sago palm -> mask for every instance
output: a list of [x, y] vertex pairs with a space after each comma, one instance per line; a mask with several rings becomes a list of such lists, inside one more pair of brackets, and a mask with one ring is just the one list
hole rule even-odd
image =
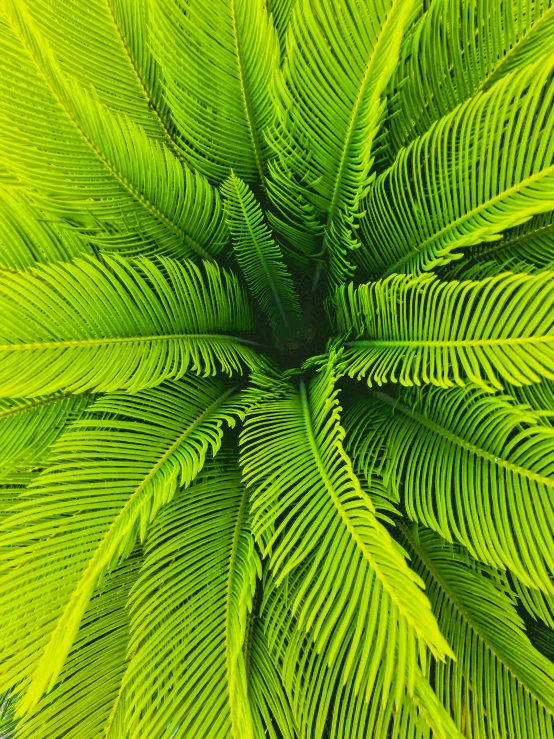
[[545, 0], [2, 0], [0, 26], [0, 675], [2, 736], [26, 739], [554, 739], [554, 6]]

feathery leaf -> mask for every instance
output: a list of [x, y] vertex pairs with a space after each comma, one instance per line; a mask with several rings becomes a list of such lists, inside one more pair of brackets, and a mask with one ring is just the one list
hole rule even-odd
[[243, 290], [234, 276], [221, 271], [211, 263], [205, 263], [203, 271], [190, 262], [181, 263], [163, 257], [155, 261], [140, 257], [132, 262], [113, 255], [101, 259], [77, 259], [68, 264], [38, 266], [24, 273], [0, 275], [0, 312], [4, 319], [0, 331], [0, 395], [29, 397], [64, 390], [70, 392], [128, 390], [133, 391], [158, 384], [168, 378], [180, 378], [189, 370], [207, 375], [220, 370], [230, 373], [241, 370], [241, 362], [256, 366], [259, 361], [240, 334], [254, 329], [254, 321]]
[[554, 379], [554, 273], [544, 272], [534, 275], [508, 273], [476, 281], [471, 280], [444, 282], [431, 275], [414, 276], [394, 275], [379, 282], [338, 290], [335, 299], [339, 332], [352, 332], [353, 338], [347, 340], [340, 371], [359, 378], [367, 376], [368, 384], [392, 382], [408, 385], [431, 383], [442, 387], [463, 386], [469, 381], [487, 388], [502, 388], [502, 381], [516, 385], [538, 382], [543, 378]]

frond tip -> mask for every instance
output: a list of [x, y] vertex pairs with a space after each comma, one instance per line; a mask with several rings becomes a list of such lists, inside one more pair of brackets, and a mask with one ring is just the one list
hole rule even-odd
[[222, 187], [222, 193], [226, 199], [226, 211], [232, 237], [236, 257], [249, 286], [276, 331], [281, 335], [291, 335], [295, 323], [298, 319], [300, 310], [299, 303], [291, 277], [283, 261], [283, 255], [264, 220], [263, 212], [249, 187], [233, 173]]

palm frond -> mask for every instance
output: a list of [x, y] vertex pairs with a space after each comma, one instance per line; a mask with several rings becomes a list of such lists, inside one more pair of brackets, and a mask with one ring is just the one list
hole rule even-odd
[[396, 151], [427, 131], [434, 122], [448, 113], [459, 104], [489, 88], [497, 81], [514, 70], [522, 68], [543, 56], [554, 52], [553, 35], [554, 9], [548, 0], [526, 0], [516, 3], [501, 3], [496, 0], [481, 0], [477, 3], [460, 0], [435, 0], [424, 15], [412, 28], [395, 75], [398, 90], [393, 100], [390, 129], [392, 145]]
[[181, 146], [196, 169], [217, 185], [226, 179], [232, 169], [249, 184], [264, 182], [269, 152], [264, 133], [273, 120], [271, 93], [279, 68], [279, 43], [263, 0], [153, 0], [151, 4], [150, 27], [152, 48], [162, 73], [165, 100], [171, 111]]
[[508, 258], [523, 259], [530, 262], [538, 267], [547, 267], [554, 262], [554, 211], [532, 217], [526, 224], [507, 230], [499, 241], [490, 243], [475, 247], [474, 253], [475, 259], [504, 259]]
[[[417, 666], [408, 678], [413, 684], [411, 690], [404, 690], [399, 699], [387, 689], [388, 674], [385, 661], [378, 666], [369, 693], [364, 690], [364, 681], [356, 670], [343, 680], [341, 664], [348, 652], [348, 644], [340, 646], [333, 665], [328, 664], [328, 649], [318, 650], [317, 645], [298, 625], [298, 619], [291, 614], [291, 601], [301, 582], [314, 563], [313, 554], [298, 569], [286, 576], [284, 583], [280, 588], [270, 579], [264, 583], [264, 600], [262, 622], [271, 637], [271, 655], [283, 677], [295, 715], [298, 739], [320, 739], [330, 737], [393, 737], [397, 739], [430, 739], [432, 730], [434, 739], [463, 739]], [[379, 647], [390, 624], [374, 615], [378, 624], [376, 638]], [[399, 668], [402, 661], [402, 649], [397, 652]]]
[[61, 0], [56, 6], [56, 14], [52, 13], [52, 7], [43, 0], [23, 0], [20, 4], [21, 18], [33, 24], [42, 39], [47, 40], [64, 74], [79, 81], [85, 89], [93, 88], [96, 95], [103, 105], [117, 114], [129, 117], [151, 137], [169, 145], [163, 126], [151, 104], [151, 99], [132, 56], [116, 11], [117, 6], [126, 0], [90, 0]]
[[218, 194], [203, 177], [187, 168], [159, 141], [152, 139], [129, 117], [117, 116], [101, 103], [96, 92], [92, 95], [63, 71], [46, 37], [41, 34], [23, 5], [14, 3], [7, 6], [14, 11], [10, 18], [11, 26], [0, 24], [3, 51], [0, 96], [2, 111], [0, 118], [0, 150], [5, 166], [28, 187], [28, 195], [52, 218], [68, 222], [98, 244], [131, 252], [155, 250], [179, 256], [206, 255], [206, 248], [216, 253], [225, 239], [224, 223]]
[[135, 553], [106, 576], [91, 599], [76, 637], [74, 646], [66, 661], [58, 682], [50, 693], [41, 699], [32, 714], [19, 721], [18, 739], [62, 739], [69, 736], [78, 736], [82, 739], [97, 739], [104, 736], [112, 714], [122, 699], [122, 682], [127, 663], [126, 654], [129, 637], [129, 615], [126, 608], [130, 590], [136, 579], [142, 559], [139, 552]]
[[[333, 680], [340, 684], [352, 679], [348, 684], [369, 699], [379, 667], [383, 665], [383, 701], [392, 693], [398, 702], [405, 688], [413, 690], [413, 676], [418, 654], [417, 646], [427, 645], [439, 658], [448, 652], [448, 647], [437, 630], [426, 600], [400, 551], [376, 516], [372, 503], [362, 490], [342, 446], [344, 432], [340, 425], [338, 400], [332, 388], [334, 377], [325, 371], [307, 389], [302, 383], [298, 391], [291, 388], [281, 400], [269, 401], [249, 412], [241, 438], [243, 477], [251, 490], [254, 533], [265, 555], [269, 556], [275, 584], [288, 589], [289, 615], [285, 609], [284, 618], [297, 618], [299, 634], [307, 634], [317, 652], [324, 654], [319, 663], [329, 669]], [[291, 642], [285, 661], [294, 672], [301, 658], [302, 640], [300, 636]], [[287, 626], [278, 621], [268, 626], [267, 633], [271, 644]], [[383, 642], [381, 629], [390, 629], [386, 649]], [[284, 683], [290, 688], [295, 680], [289, 677]], [[288, 576], [295, 578], [293, 590]]]
[[234, 174], [224, 184], [221, 191], [225, 199], [226, 211], [236, 257], [249, 287], [278, 334], [291, 336], [295, 321], [298, 321], [300, 309], [299, 302], [291, 276], [284, 263], [281, 251], [265, 221], [263, 212], [253, 193], [243, 181]]
[[403, 526], [403, 534], [415, 568], [425, 581], [433, 607], [442, 630], [452, 645], [457, 660], [435, 664], [433, 682], [440, 700], [449, 709], [456, 723], [465, 735], [480, 739], [498, 739], [509, 736], [518, 739], [532, 737], [551, 738], [554, 734], [554, 665], [534, 648], [525, 633], [522, 620], [516, 612], [515, 603], [505, 579], [491, 568], [477, 563], [460, 547], [447, 544], [433, 532]]
[[358, 466], [370, 482], [374, 475], [383, 476], [393, 501], [400, 501], [408, 516], [440, 533], [447, 541], [458, 540], [478, 559], [491, 566], [510, 569], [527, 585], [554, 592], [549, 573], [554, 572], [554, 560], [550, 532], [554, 522], [554, 430], [542, 424], [539, 417], [525, 405], [520, 405], [507, 395], [492, 396], [478, 387], [470, 386], [466, 388], [437, 388], [404, 390], [395, 397], [380, 391], [356, 404], [347, 419], [347, 427], [358, 456]]
[[[136, 736], [161, 736], [165, 731], [182, 733], [187, 736], [202, 736], [210, 726], [210, 736], [251, 739], [264, 736], [265, 725], [256, 705], [256, 694], [250, 695], [251, 663], [246, 652], [248, 637], [259, 641], [260, 634], [250, 624], [253, 598], [262, 568], [249, 527], [248, 496], [237, 472], [213, 465], [196, 484], [180, 495], [161, 513], [147, 540], [145, 562], [130, 599], [132, 618], [131, 661], [125, 679], [129, 692], [127, 731]], [[291, 737], [287, 720], [283, 727], [283, 736]], [[258, 679], [257, 686], [264, 693], [271, 684], [266, 687]], [[265, 668], [272, 672], [266, 657]]]
[[520, 225], [536, 214], [552, 210], [554, 206], [554, 118], [551, 114], [554, 91], [553, 71], [554, 58], [551, 54], [513, 74], [508, 74], [489, 90], [478, 94], [435, 123], [429, 131], [401, 150], [393, 164], [376, 179], [364, 204], [365, 215], [361, 223], [360, 238], [365, 246], [355, 251], [356, 259], [369, 274], [416, 271], [434, 268], [460, 257], [459, 249], [498, 239], [504, 230]]
[[85, 395], [76, 396], [60, 394], [37, 398], [33, 400], [15, 399], [5, 400], [0, 398], [0, 480], [13, 470], [38, 467], [47, 460], [49, 447], [53, 444], [69, 422], [80, 417], [92, 398]]
[[[323, 235], [323, 251], [329, 256], [329, 273], [335, 282], [342, 282], [351, 271], [348, 252], [357, 245], [352, 235], [352, 224], [372, 177], [372, 144], [380, 125], [383, 112], [383, 93], [395, 66], [403, 33], [413, 7], [413, 0], [388, 0], [380, 4], [332, 2], [328, 3], [300, 0], [296, 3], [290, 25], [284, 71], [286, 89], [282, 88], [279, 110], [279, 125], [272, 137], [276, 158], [271, 164], [270, 194], [282, 215], [273, 221], [277, 228], [290, 239], [298, 252], [313, 251], [317, 237]], [[305, 216], [312, 209], [319, 226]]]
[[0, 270], [19, 269], [41, 262], [54, 261], [66, 261], [81, 254], [91, 253], [90, 247], [80, 235], [66, 228], [62, 230], [59, 225], [48, 218], [26, 200], [26, 195], [18, 195], [17, 188], [0, 188]]
[[335, 299], [339, 332], [352, 332], [352, 338], [346, 341], [341, 371], [357, 378], [366, 377], [369, 385], [391, 382], [407, 385], [431, 383], [442, 387], [461, 386], [471, 382], [486, 388], [502, 388], [502, 383], [521, 385], [539, 381], [543, 378], [554, 379], [554, 273], [544, 272], [534, 275], [507, 273], [477, 281], [440, 281], [433, 275], [410, 276], [394, 275], [379, 282], [338, 290]]
[[167, 378], [180, 378], [189, 370], [207, 375], [220, 370], [229, 373], [240, 371], [243, 362], [252, 366], [261, 363], [241, 334], [254, 329], [254, 321], [243, 288], [232, 274], [225, 273], [211, 263], [205, 263], [203, 271], [190, 262], [183, 263], [164, 258], [155, 261], [140, 257], [132, 262], [113, 255], [101, 259], [77, 259], [68, 264], [41, 265], [24, 272], [0, 275], [0, 312], [4, 319], [0, 332], [0, 395], [7, 397], [30, 397], [65, 390], [69, 392], [128, 390], [133, 391], [158, 384]]
[[[54, 686], [73, 642], [84, 611], [100, 577], [133, 549], [138, 536], [143, 540], [159, 509], [171, 499], [179, 487], [188, 487], [203, 467], [208, 452], [215, 456], [221, 444], [222, 424], [234, 425], [236, 416], [241, 414], [245, 404], [213, 378], [192, 378], [130, 395], [123, 393], [101, 397], [92, 407], [87, 418], [76, 422], [60, 437], [52, 451], [50, 465], [18, 503], [3, 527], [2, 569], [5, 574], [0, 608], [5, 626], [2, 642], [6, 659], [3, 680], [25, 679], [25, 693], [18, 705], [22, 714], [34, 708], [43, 693]], [[65, 562], [62, 582], [58, 570], [60, 559]], [[10, 651], [16, 638], [17, 653]], [[73, 555], [67, 559], [68, 547]]]

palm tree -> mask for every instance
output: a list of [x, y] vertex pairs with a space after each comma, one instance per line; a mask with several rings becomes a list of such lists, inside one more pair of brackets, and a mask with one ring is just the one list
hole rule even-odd
[[1, 736], [34, 739], [554, 739], [554, 9], [551, 0], [85, 0], [3, 0], [0, 24], [0, 549]]

